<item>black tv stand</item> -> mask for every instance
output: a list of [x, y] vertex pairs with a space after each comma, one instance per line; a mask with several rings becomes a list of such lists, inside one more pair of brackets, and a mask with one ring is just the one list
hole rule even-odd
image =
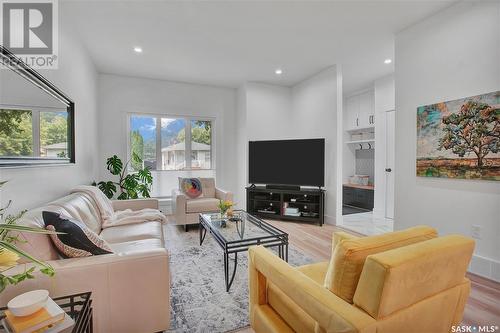
[[286, 185], [265, 185], [266, 189], [273, 190], [285, 190], [300, 191], [300, 186]]
[[267, 186], [256, 186], [253, 184], [246, 188], [247, 198], [247, 212], [262, 218], [276, 219], [290, 221], [295, 221], [317, 223], [321, 226], [324, 222], [324, 207], [325, 191], [321, 189], [309, 188], [289, 188], [291, 187], [270, 188]]

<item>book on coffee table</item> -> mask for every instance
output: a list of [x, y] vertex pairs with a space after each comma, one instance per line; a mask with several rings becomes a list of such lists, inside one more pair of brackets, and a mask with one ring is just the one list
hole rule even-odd
[[32, 314], [27, 316], [15, 316], [8, 310], [5, 311], [5, 322], [13, 333], [23, 333], [44, 332], [57, 324], [63, 322], [66, 314], [51, 298], [48, 298], [47, 303], [44, 307]]

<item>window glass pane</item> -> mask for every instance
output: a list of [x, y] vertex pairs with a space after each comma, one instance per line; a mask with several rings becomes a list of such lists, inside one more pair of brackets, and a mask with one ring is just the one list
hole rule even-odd
[[191, 165], [192, 169], [211, 169], [211, 146], [212, 130], [211, 121], [191, 120]]
[[68, 147], [68, 113], [64, 111], [62, 112], [50, 112], [44, 111], [40, 113], [40, 157], [59, 158], [69, 158]]
[[[131, 155], [135, 153], [143, 160], [144, 168], [148, 167], [152, 170], [156, 170], [156, 118], [148, 116], [139, 116], [135, 115], [130, 117], [130, 141]], [[140, 170], [143, 166], [137, 163], [138, 162], [131, 161], [130, 165], [133, 170]]]
[[7, 157], [33, 156], [33, 145], [32, 122], [32, 112], [28, 110], [4, 109], [0, 109], [0, 157]]
[[185, 119], [165, 118], [161, 118], [161, 147], [162, 169], [165, 170], [182, 170], [186, 169], [185, 142], [185, 131], [186, 123]]

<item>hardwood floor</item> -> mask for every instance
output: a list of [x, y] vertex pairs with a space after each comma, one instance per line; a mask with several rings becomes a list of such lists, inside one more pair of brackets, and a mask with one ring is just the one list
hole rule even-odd
[[[500, 283], [495, 282], [478, 276], [473, 274], [468, 274], [468, 277], [471, 281], [471, 293], [465, 308], [463, 320], [463, 325], [487, 325], [500, 326]], [[315, 225], [294, 223], [268, 220], [268, 222], [281, 229], [289, 234], [289, 241], [292, 245], [301, 250], [318, 261], [324, 261], [329, 260], [331, 252], [331, 241], [332, 233], [339, 230], [353, 232], [334, 226], [325, 224], [321, 227]], [[250, 328], [245, 328], [236, 332], [240, 333], [250, 333], [255, 332]]]

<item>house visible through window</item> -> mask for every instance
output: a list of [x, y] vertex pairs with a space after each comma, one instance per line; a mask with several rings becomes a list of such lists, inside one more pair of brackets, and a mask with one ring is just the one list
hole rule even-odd
[[[206, 170], [212, 168], [212, 120], [160, 116], [140, 115], [135, 114], [130, 116], [130, 131], [129, 135], [130, 149], [130, 155], [135, 153], [143, 159], [144, 165], [149, 167], [153, 170]], [[134, 170], [140, 169], [141, 165], [135, 165], [138, 163], [132, 162], [130, 167]]]

